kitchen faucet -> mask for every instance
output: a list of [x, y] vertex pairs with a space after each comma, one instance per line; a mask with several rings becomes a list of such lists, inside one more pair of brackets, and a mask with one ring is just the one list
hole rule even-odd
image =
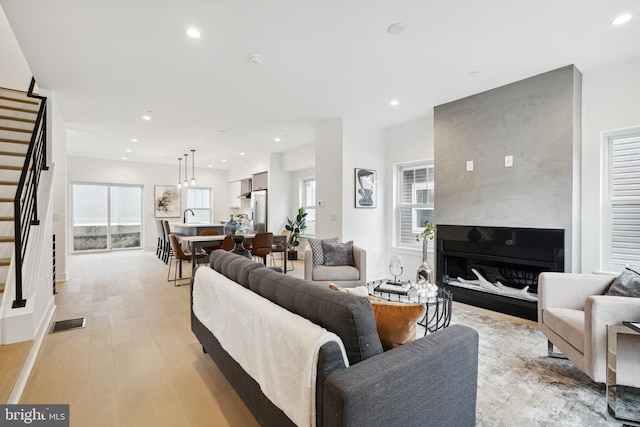
[[195, 214], [192, 209], [186, 209], [183, 213], [183, 223], [186, 224], [186, 214], [189, 210], [191, 212], [192, 216], [195, 216]]

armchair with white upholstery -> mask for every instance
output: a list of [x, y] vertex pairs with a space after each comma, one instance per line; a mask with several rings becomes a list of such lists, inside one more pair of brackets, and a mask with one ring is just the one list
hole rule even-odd
[[304, 255], [304, 279], [310, 281], [331, 282], [340, 287], [353, 287], [366, 285], [366, 250], [354, 245], [352, 250], [353, 256], [354, 266], [344, 265], [337, 266], [321, 265], [314, 265], [312, 251], [309, 247], [306, 249]]
[[607, 325], [619, 324], [626, 320], [640, 321], [640, 298], [603, 295], [615, 279], [615, 276], [603, 275], [544, 272], [540, 274], [538, 286], [538, 320], [539, 328], [548, 339], [549, 355], [554, 355], [553, 346], [596, 382], [606, 382]]

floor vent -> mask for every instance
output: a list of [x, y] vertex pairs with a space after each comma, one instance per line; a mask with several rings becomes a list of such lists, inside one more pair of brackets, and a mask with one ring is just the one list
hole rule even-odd
[[51, 329], [49, 333], [54, 333], [73, 329], [84, 328], [86, 324], [86, 320], [85, 316], [80, 318], [71, 319], [59, 321], [54, 322]]

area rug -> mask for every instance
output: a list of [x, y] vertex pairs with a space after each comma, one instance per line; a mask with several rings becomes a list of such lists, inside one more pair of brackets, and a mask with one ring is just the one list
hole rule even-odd
[[[547, 357], [547, 341], [543, 334], [534, 328], [454, 306], [451, 324], [460, 324], [469, 326], [479, 331], [479, 367], [477, 413], [477, 426], [491, 427], [498, 426], [621, 426], [622, 422], [615, 420], [607, 411], [604, 385], [595, 383], [568, 360]], [[442, 396], [447, 399], [455, 399], [455, 396]]]

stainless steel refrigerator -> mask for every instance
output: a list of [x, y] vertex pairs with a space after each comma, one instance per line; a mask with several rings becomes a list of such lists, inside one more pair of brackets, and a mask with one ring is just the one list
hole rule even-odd
[[254, 228], [257, 232], [267, 232], [268, 209], [267, 190], [257, 190], [251, 192], [251, 207], [252, 217]]

